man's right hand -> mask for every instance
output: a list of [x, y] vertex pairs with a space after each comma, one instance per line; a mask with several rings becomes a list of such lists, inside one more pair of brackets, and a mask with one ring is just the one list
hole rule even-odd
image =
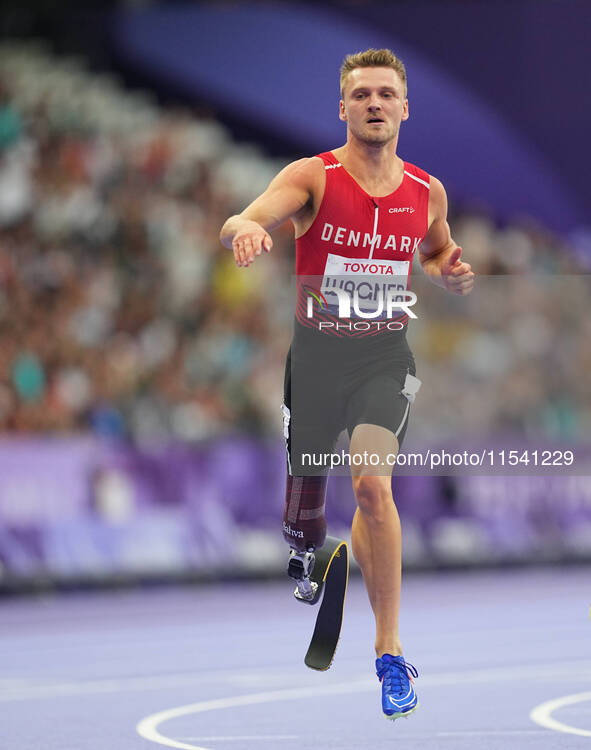
[[[284, 223], [288, 218], [298, 217], [308, 205], [308, 218], [314, 204], [314, 196], [321, 195], [324, 188], [325, 172], [323, 161], [315, 156], [298, 160], [288, 165], [272, 180], [267, 189], [240, 214], [232, 216], [225, 222], [220, 232], [220, 241], [224, 246], [233, 250], [236, 264], [240, 267], [248, 267], [262, 251], [270, 252], [273, 243], [267, 229], [272, 230]], [[294, 219], [294, 226], [299, 227]]]
[[261, 254], [263, 249], [267, 252], [271, 250], [273, 243], [270, 235], [262, 226], [255, 221], [244, 219], [241, 223], [239, 229], [235, 233], [232, 243], [232, 247], [236, 263], [240, 267], [247, 267], [254, 261], [255, 257]]

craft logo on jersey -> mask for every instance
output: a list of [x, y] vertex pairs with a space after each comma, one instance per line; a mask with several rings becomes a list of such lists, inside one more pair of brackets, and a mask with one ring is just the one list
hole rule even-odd
[[407, 206], [409, 207], [393, 207], [388, 209], [389, 214], [400, 213], [405, 213], [412, 214], [415, 212], [415, 208], [411, 206]]

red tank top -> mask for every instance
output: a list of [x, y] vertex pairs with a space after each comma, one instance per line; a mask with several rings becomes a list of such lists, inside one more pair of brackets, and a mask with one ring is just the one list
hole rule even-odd
[[[385, 197], [373, 197], [366, 193], [330, 151], [317, 155], [323, 160], [326, 173], [326, 186], [319, 211], [311, 227], [296, 240], [296, 274], [309, 293], [298, 293], [297, 318], [304, 326], [318, 328], [318, 322], [325, 321], [324, 332], [340, 335], [366, 335], [379, 332], [378, 315], [366, 324], [359, 323], [357, 329], [352, 328], [349, 321], [339, 320], [336, 289], [351, 290], [358, 289], [358, 305], [363, 309], [361, 299], [373, 299], [373, 310], [377, 309], [376, 300], [382, 289], [384, 311], [380, 318], [385, 319], [387, 289], [408, 289], [412, 260], [428, 229], [429, 173], [405, 161], [402, 183], [394, 192]], [[408, 316], [399, 311], [389, 316], [405, 324]]]

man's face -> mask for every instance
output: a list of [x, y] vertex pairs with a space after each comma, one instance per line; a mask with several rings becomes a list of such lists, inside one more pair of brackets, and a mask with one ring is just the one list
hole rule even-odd
[[368, 67], [353, 69], [346, 78], [339, 114], [340, 119], [347, 122], [349, 129], [353, 136], [367, 144], [386, 144], [397, 136], [401, 121], [408, 118], [408, 102], [405, 96], [404, 85], [397, 72], [390, 68], [382, 67]]

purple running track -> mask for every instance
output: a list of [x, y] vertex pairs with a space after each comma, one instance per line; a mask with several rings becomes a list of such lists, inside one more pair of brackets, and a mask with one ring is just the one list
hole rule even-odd
[[[203, 748], [210, 750], [300, 750], [304, 748], [355, 750], [370, 748], [465, 750], [549, 750], [587, 747], [591, 741], [591, 695], [551, 711], [551, 718], [585, 735], [545, 728], [530, 719], [531, 710], [547, 701], [591, 690], [591, 579], [585, 568], [407, 575], [404, 583], [401, 628], [406, 658], [418, 667], [420, 676], [416, 683], [421, 707], [412, 717], [392, 723], [382, 719], [373, 652], [373, 621], [360, 577], [351, 578], [343, 629], [333, 668], [324, 674], [306, 669], [303, 659], [313, 624], [314, 610], [292, 600], [290, 581], [44, 596], [0, 600], [0, 684], [1, 748], [22, 750], [147, 750], [160, 747]], [[153, 739], [140, 736], [136, 726], [143, 720], [142, 731]]]

